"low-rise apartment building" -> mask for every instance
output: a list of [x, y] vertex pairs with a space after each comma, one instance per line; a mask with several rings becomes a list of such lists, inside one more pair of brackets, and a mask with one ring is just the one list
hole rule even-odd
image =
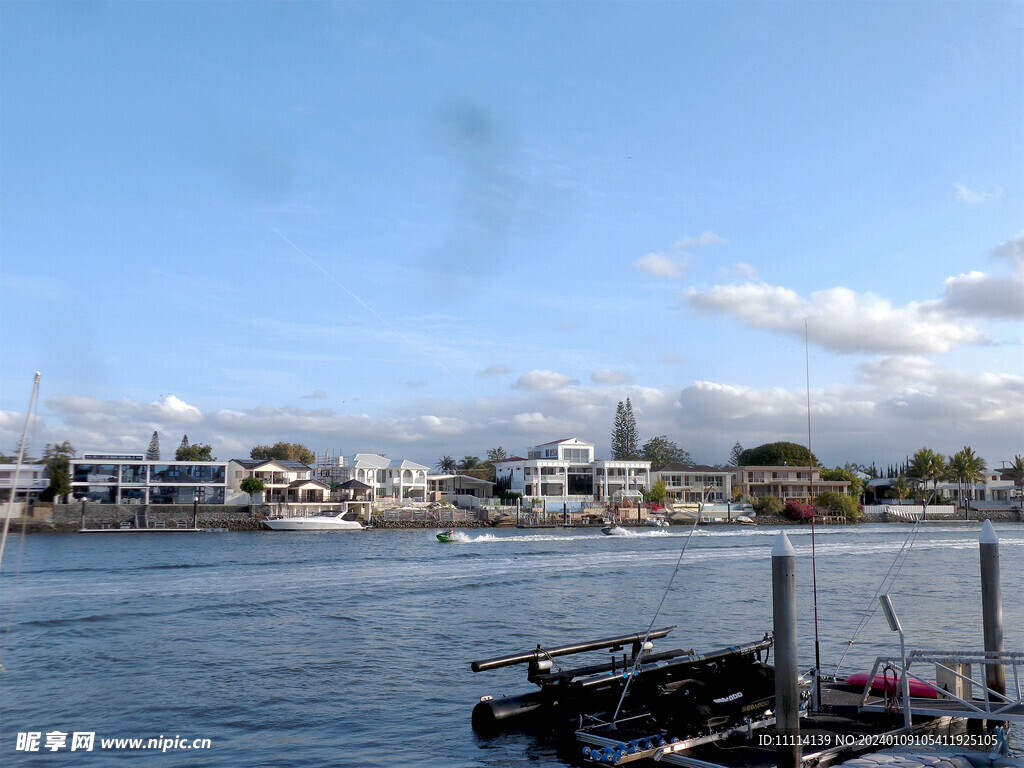
[[821, 468], [782, 466], [739, 466], [731, 469], [733, 476], [733, 486], [741, 493], [754, 498], [763, 498], [771, 494], [783, 501], [790, 499], [805, 499], [829, 491], [848, 495], [850, 483], [845, 481], [822, 480], [820, 476]]
[[656, 482], [660, 479], [666, 486], [666, 501], [685, 503], [728, 503], [732, 498], [732, 487], [733, 475], [732, 470], [717, 468], [705, 465], [684, 465], [677, 463], [670, 463], [651, 472], [652, 479]]

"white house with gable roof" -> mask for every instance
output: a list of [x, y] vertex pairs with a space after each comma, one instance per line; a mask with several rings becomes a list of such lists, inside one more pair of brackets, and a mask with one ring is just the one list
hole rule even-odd
[[371, 486], [374, 498], [378, 500], [391, 499], [402, 502], [409, 501], [426, 501], [428, 467], [409, 460], [393, 460], [380, 454], [364, 453], [357, 453], [351, 459], [341, 456], [317, 464], [317, 474], [320, 479], [332, 485], [352, 480]]

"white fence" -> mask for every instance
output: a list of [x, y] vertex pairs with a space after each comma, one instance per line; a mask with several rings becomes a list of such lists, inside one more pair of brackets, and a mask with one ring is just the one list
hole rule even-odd
[[[924, 506], [917, 504], [887, 504], [885, 505], [865, 505], [864, 510], [865, 514], [870, 515], [875, 514], [880, 515], [889, 520], [901, 520], [914, 521], [922, 517]], [[952, 505], [928, 505], [926, 519], [951, 519], [956, 517], [956, 507]]]

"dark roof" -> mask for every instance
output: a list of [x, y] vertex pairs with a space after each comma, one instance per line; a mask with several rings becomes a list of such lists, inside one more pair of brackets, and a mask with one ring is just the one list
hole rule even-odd
[[268, 459], [255, 460], [253, 459], [233, 459], [233, 461], [247, 469], [251, 469], [271, 463], [276, 463], [284, 467], [295, 469], [304, 469], [308, 470], [312, 467], [301, 462], [290, 460]]
[[727, 472], [731, 470], [718, 468], [706, 465], [684, 465], [677, 462], [673, 462], [653, 470], [657, 472], [668, 471], [695, 472]]
[[556, 440], [541, 444], [539, 445], [543, 446], [559, 444], [565, 442], [579, 438], [566, 438], [562, 439]]
[[352, 479], [336, 486], [336, 488], [358, 490], [367, 490], [371, 488], [371, 486], [356, 480]]
[[327, 484], [319, 480], [313, 479], [307, 479], [303, 480], [296, 480], [291, 482], [288, 487], [292, 488], [304, 486], [311, 484], [319, 485], [321, 487], [325, 489], [330, 488]]

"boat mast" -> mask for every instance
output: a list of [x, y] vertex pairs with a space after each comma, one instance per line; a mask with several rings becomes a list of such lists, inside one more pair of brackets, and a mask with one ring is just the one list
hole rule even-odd
[[41, 373], [35, 372], [33, 388], [28, 407], [24, 426], [19, 445], [17, 461], [13, 477], [12, 485], [3, 525], [2, 534], [0, 534], [0, 564], [2, 564], [2, 558], [8, 534], [11, 516], [13, 509], [14, 499], [17, 493], [19, 476], [24, 454], [28, 431], [31, 421], [33, 408], [38, 396]]
[[815, 637], [815, 705], [820, 707], [821, 695], [821, 676], [820, 648], [818, 626], [818, 611], [816, 565], [815, 530], [815, 523], [813, 507], [813, 476], [814, 462], [811, 439], [811, 421], [810, 398], [808, 325], [805, 317], [805, 367], [807, 411], [809, 483], [808, 504], [812, 507], [811, 528], [812, 558], [812, 574], [814, 617]]

